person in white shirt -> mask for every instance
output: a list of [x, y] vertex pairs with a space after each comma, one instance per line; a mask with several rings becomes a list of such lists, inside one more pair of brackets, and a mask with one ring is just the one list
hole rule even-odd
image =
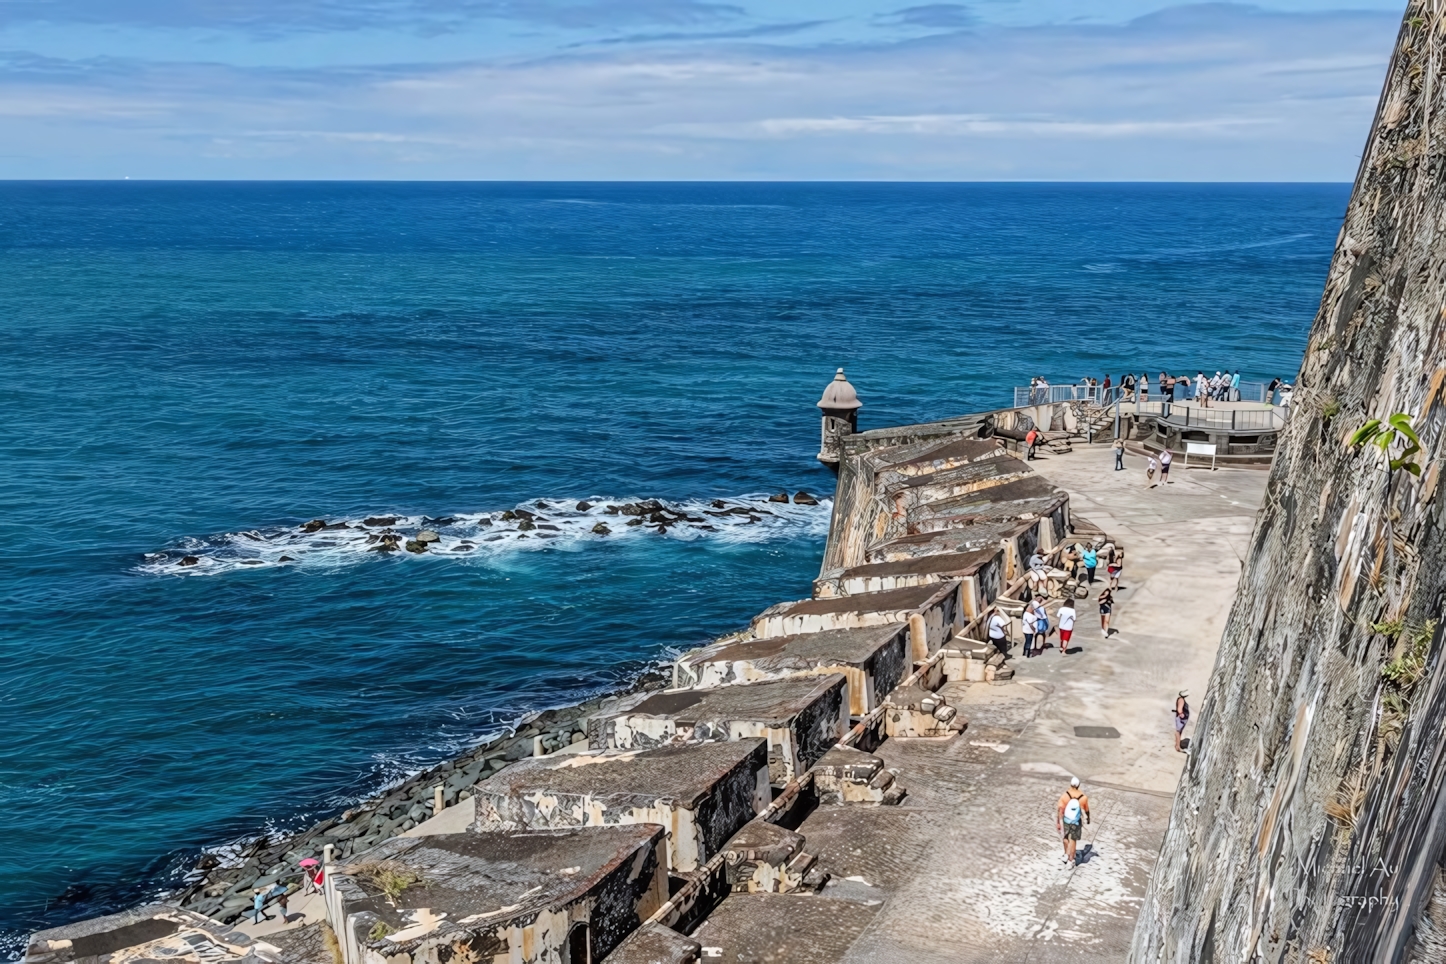
[[997, 607], [991, 610], [988, 620], [988, 637], [991, 644], [1001, 652], [1006, 652], [1006, 634], [1009, 624], [1009, 620]]
[[1060, 637], [1060, 651], [1062, 656], [1067, 655], [1070, 641], [1077, 616], [1072, 599], [1066, 599], [1056, 614], [1057, 625]]
[[1160, 459], [1160, 481], [1163, 483], [1170, 483], [1169, 476], [1170, 469], [1173, 459], [1172, 453], [1167, 449], [1161, 452]]

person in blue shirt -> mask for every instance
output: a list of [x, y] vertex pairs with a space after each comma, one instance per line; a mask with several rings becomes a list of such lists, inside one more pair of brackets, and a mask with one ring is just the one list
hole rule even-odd
[[1090, 545], [1084, 550], [1082, 558], [1086, 573], [1088, 583], [1092, 584], [1095, 580], [1095, 575], [1098, 562], [1097, 552], [1094, 546]]

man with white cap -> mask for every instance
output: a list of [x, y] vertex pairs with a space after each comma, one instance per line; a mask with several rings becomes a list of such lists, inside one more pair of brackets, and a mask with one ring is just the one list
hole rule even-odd
[[1082, 825], [1090, 820], [1087, 795], [1080, 789], [1080, 780], [1072, 776], [1069, 788], [1061, 795], [1057, 807], [1057, 831], [1061, 833], [1064, 852], [1063, 860], [1066, 865], [1073, 866], [1076, 861], [1076, 848], [1082, 832]]
[[1177, 752], [1186, 752], [1181, 745], [1182, 734], [1190, 715], [1190, 709], [1187, 699], [1188, 691], [1182, 689], [1178, 694], [1173, 712], [1174, 718], [1174, 744]]

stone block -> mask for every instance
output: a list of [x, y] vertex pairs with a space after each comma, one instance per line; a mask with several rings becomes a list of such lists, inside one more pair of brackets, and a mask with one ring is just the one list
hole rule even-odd
[[726, 878], [730, 891], [737, 893], [788, 893], [804, 888], [806, 876], [816, 860], [804, 851], [804, 837], [797, 832], [759, 820], [751, 822], [729, 841], [724, 853]]
[[847, 732], [847, 680], [841, 673], [802, 676], [708, 689], [684, 689], [634, 695], [608, 713], [595, 715], [590, 722], [589, 744], [592, 749], [643, 749], [672, 743], [761, 738], [769, 743], [770, 781], [782, 785], [808, 768]]
[[535, 832], [450, 834], [419, 838], [392, 838], [353, 862], [334, 867], [328, 893], [328, 917], [335, 923], [344, 964], [434, 964], [439, 961], [509, 961], [522, 964], [601, 960], [667, 900], [667, 877], [663, 856], [665, 829], [659, 826], [638, 825]]
[[894, 688], [908, 674], [909, 632], [907, 624], [896, 623], [883, 626], [776, 637], [764, 640], [727, 641], [690, 652], [674, 663], [675, 686], [708, 688], [737, 683], [803, 675], [841, 673], [848, 681], [848, 712], [855, 717], [872, 712], [884, 695]]
[[836, 746], [815, 766], [813, 778], [815, 791], [821, 805], [860, 803], [895, 804], [902, 800], [906, 792], [897, 782], [893, 773], [886, 768], [881, 758], [848, 746]]
[[[944, 695], [915, 684], [896, 689], [890, 694], [884, 716], [887, 735], [891, 737], [943, 737], [952, 736], [966, 728], [967, 722], [954, 706], [949, 705]], [[989, 671], [986, 667], [986, 680]]]
[[[28, 964], [109, 964], [113, 961], [172, 961], [183, 964], [280, 964], [284, 959], [279, 948], [265, 941], [259, 941], [194, 912], [163, 904], [147, 904], [117, 913], [35, 932], [31, 937], [23, 960]], [[243, 899], [248, 906], [252, 900], [248, 892]]]
[[907, 622], [912, 615], [921, 615], [925, 619], [930, 651], [936, 649], [957, 631], [962, 614], [958, 579], [889, 591], [831, 598], [801, 600], [781, 603], [771, 607], [753, 619], [751, 629], [753, 636], [759, 639], [835, 630], [874, 627]]
[[646, 750], [608, 750], [561, 754], [521, 761], [475, 786], [477, 832], [608, 825], [653, 824], [668, 828], [667, 865], [674, 873], [692, 872], [718, 852], [732, 835], [767, 806], [771, 799], [766, 741], [750, 738], [728, 742], [681, 744]]

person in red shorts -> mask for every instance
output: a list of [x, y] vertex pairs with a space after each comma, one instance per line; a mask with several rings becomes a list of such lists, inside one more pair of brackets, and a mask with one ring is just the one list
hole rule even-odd
[[1066, 599], [1056, 614], [1057, 625], [1060, 638], [1060, 651], [1062, 656], [1067, 654], [1072, 633], [1077, 617], [1072, 600]]

